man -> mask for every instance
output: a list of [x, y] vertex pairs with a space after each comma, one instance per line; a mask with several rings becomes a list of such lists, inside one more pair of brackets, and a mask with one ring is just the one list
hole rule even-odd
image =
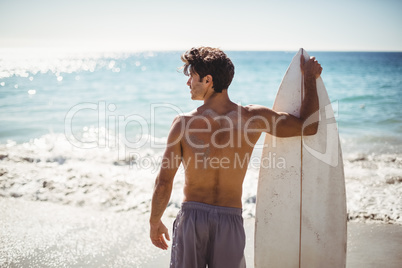
[[[229, 99], [228, 88], [234, 75], [234, 66], [224, 52], [216, 48], [200, 47], [191, 49], [183, 54], [181, 58], [184, 63], [184, 74], [189, 76], [188, 83], [192, 100], [202, 100], [204, 104], [189, 114], [178, 116], [174, 119], [168, 136], [167, 147], [163, 157], [161, 169], [156, 179], [152, 202], [150, 222], [150, 237], [153, 245], [165, 250], [169, 247], [165, 239], [170, 240], [167, 228], [162, 222], [161, 218], [170, 198], [174, 176], [182, 162], [185, 170], [184, 200], [173, 227], [173, 239], [171, 261], [171, 267], [182, 267], [186, 268], [197, 267], [245, 267], [244, 253], [245, 241], [242, 215], [242, 185], [252, 151], [262, 132], [266, 132], [279, 137], [286, 137], [315, 134], [318, 126], [318, 116], [315, 112], [319, 109], [316, 85], [316, 80], [323, 69], [313, 58], [306, 62], [301, 58], [301, 68], [304, 76], [305, 96], [301, 107], [300, 118], [278, 111], [274, 111], [266, 107], [257, 105], [241, 106], [234, 103]], [[304, 123], [311, 115], [314, 123], [304, 127]]]

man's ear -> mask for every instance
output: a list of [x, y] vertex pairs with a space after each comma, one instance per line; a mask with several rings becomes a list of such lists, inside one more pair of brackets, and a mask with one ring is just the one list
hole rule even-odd
[[211, 75], [206, 75], [204, 78], [206, 83], [208, 84], [211, 83], [213, 84], [213, 80]]

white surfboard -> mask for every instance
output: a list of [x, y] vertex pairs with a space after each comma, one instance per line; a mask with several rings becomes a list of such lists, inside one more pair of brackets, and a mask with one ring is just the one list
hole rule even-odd
[[[320, 120], [317, 134], [312, 136], [284, 138], [277, 138], [267, 134], [265, 140], [262, 158], [257, 192], [255, 234], [255, 267], [259, 268], [276, 267], [284, 268], [289, 267], [303, 267], [307, 268], [322, 267], [345, 267], [346, 263], [347, 218], [346, 209], [346, 199], [343, 164], [338, 132], [333, 110], [321, 77], [316, 80], [319, 99], [320, 113]], [[274, 103], [273, 109], [299, 116], [302, 96], [304, 88], [300, 66], [300, 56], [304, 55], [306, 61], [311, 57], [301, 48], [292, 61], [282, 81]], [[270, 166], [273, 158], [285, 165]]]

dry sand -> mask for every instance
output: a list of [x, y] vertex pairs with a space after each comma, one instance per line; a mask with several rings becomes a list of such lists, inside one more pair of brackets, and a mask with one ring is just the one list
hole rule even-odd
[[[89, 208], [83, 208], [59, 205], [46, 202], [36, 202], [10, 198], [0, 198], [0, 267], [153, 267], [169, 267], [170, 252], [160, 250], [152, 246], [148, 238], [148, 232], [147, 215], [137, 213], [133, 211], [117, 213], [109, 211], [101, 211]], [[348, 247], [347, 268], [390, 267], [402, 267], [402, 225], [352, 222], [348, 224]], [[247, 237], [246, 256], [248, 267], [253, 267], [253, 243], [254, 219], [245, 219], [245, 225]], [[165, 223], [170, 226], [174, 218], [164, 218]]]

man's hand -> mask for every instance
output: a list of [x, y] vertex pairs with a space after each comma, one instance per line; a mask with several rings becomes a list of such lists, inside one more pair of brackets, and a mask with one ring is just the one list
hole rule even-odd
[[315, 57], [311, 57], [306, 63], [303, 55], [301, 55], [300, 61], [300, 65], [302, 73], [307, 77], [313, 77], [316, 79], [321, 75], [322, 69], [321, 65], [316, 61]]
[[168, 245], [165, 239], [165, 238], [170, 241], [170, 236], [169, 238], [168, 230], [164, 224], [160, 221], [157, 223], [150, 223], [150, 237], [152, 242], [155, 246], [164, 250], [168, 250]]

